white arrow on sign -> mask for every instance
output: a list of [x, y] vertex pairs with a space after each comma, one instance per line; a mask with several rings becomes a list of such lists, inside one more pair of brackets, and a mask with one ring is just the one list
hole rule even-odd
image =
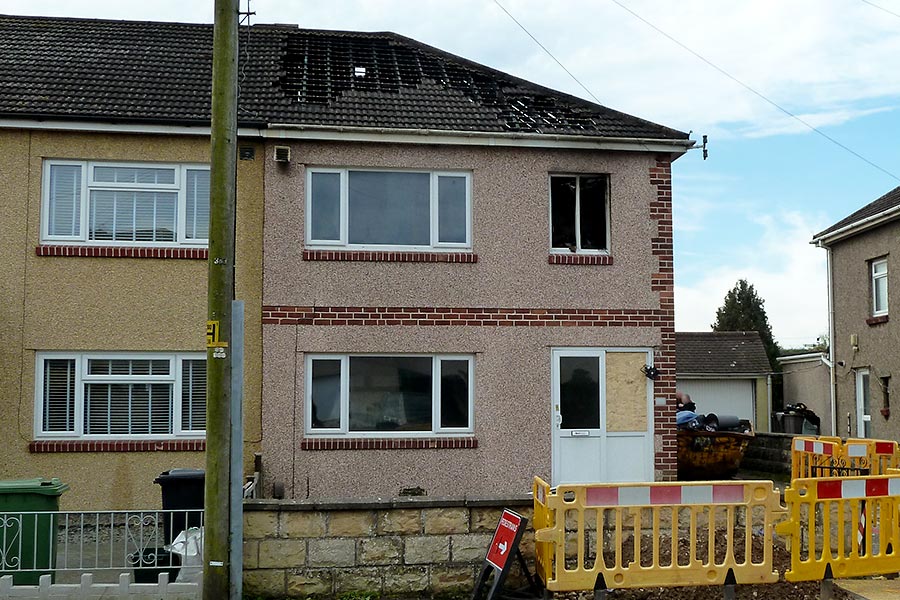
[[498, 543], [498, 547], [500, 551], [501, 556], [504, 555], [508, 547], [508, 545], [505, 541]]

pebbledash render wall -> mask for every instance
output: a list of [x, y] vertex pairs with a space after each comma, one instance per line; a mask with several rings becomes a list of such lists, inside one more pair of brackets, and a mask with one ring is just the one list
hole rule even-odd
[[[471, 592], [502, 510], [508, 507], [530, 520], [533, 500], [525, 496], [505, 498], [405, 498], [389, 500], [346, 501], [338, 503], [279, 501], [252, 501], [244, 503], [243, 586], [246, 594], [268, 597], [339, 597], [356, 592], [388, 597], [457, 597]], [[519, 546], [529, 566], [533, 570], [534, 548], [533, 530], [529, 524]], [[511, 583], [524, 579], [517, 568], [512, 568]]]
[[[836, 390], [836, 435], [844, 437], [857, 436], [856, 389], [856, 369], [868, 368], [870, 372], [870, 386], [872, 437], [883, 439], [900, 439], [900, 409], [898, 389], [900, 382], [900, 315], [900, 287], [897, 277], [900, 272], [900, 259], [897, 242], [900, 231], [900, 220], [895, 220], [876, 228], [834, 243], [831, 247], [834, 314], [834, 351]], [[872, 318], [871, 260], [886, 257], [888, 268], [888, 315]], [[889, 417], [883, 416], [880, 411], [884, 406], [885, 398], [881, 384], [882, 377], [890, 377]], [[855, 351], [851, 343], [851, 335], [856, 335], [858, 343]], [[850, 427], [848, 432], [848, 414]]]
[[[1, 129], [0, 136], [0, 172], [5, 173], [0, 198], [0, 263], [4, 264], [0, 288], [0, 428], [5, 434], [0, 479], [59, 477], [71, 487], [60, 499], [63, 510], [150, 508], [160, 505], [160, 489], [152, 480], [163, 471], [177, 467], [204, 467], [204, 440], [36, 440], [34, 435], [35, 353], [39, 351], [148, 351], [205, 351], [207, 249], [157, 249], [40, 245], [42, 165], [45, 158], [88, 160], [209, 163], [209, 137], [86, 133]], [[261, 289], [263, 146], [256, 144], [256, 161], [240, 161], [238, 171], [239, 196], [237, 294], [246, 301], [245, 416], [248, 466], [260, 439], [261, 335], [259, 320]]]
[[[654, 365], [661, 370], [652, 395], [665, 403], [654, 407], [655, 477], [661, 481], [675, 477], [673, 276], [670, 161], [668, 155], [601, 151], [295, 142], [290, 165], [267, 162], [263, 304], [263, 450], [267, 484], [284, 483], [287, 498], [394, 497], [402, 488], [421, 487], [431, 496], [516, 494], [529, 490], [532, 475], [551, 477], [551, 347], [654, 348]], [[463, 438], [389, 439], [312, 438], [304, 435], [304, 357], [306, 353], [418, 353], [474, 354], [474, 434]], [[468, 171], [472, 177], [472, 252], [437, 253], [322, 251], [303, 247], [306, 166]], [[609, 257], [554, 256], [549, 253], [549, 173], [610, 173], [611, 252]]]

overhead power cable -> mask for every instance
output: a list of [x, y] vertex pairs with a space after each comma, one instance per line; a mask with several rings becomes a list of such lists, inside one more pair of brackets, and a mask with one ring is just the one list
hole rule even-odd
[[900, 14], [899, 14], [868, 0], [859, 0], [862, 2], [886, 13], [894, 16], [900, 18]]
[[[687, 46], [617, 0], [609, 0], [651, 28], [725, 76], [738, 84], [758, 97], [832, 143], [859, 159], [899, 182], [900, 177], [870, 160], [824, 132], [739, 79]], [[881, 8], [874, 4], [875, 8]]]
[[494, 0], [494, 3], [514, 22], [551, 58], [592, 98], [598, 104], [603, 104], [577, 77], [540, 42], [531, 32], [508, 11], [498, 0]]

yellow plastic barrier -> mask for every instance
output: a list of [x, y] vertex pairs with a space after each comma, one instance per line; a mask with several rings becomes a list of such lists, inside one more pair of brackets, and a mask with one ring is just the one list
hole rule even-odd
[[[539, 477], [534, 477], [533, 488], [533, 498], [534, 510], [532, 525], [535, 531], [551, 528], [555, 521], [555, 511], [548, 506], [547, 501], [551, 492], [551, 486]], [[535, 566], [536, 574], [542, 581], [546, 582], [553, 578], [554, 543], [535, 541]]]
[[900, 525], [897, 518], [900, 501], [900, 475], [876, 475], [855, 477], [805, 478], [794, 480], [784, 495], [789, 511], [789, 519], [778, 524], [775, 530], [781, 535], [790, 536], [791, 568], [784, 576], [789, 581], [819, 580], [824, 578], [829, 564], [833, 577], [856, 577], [900, 571], [900, 557], [897, 550], [897, 542], [900, 538]]
[[823, 437], [794, 437], [792, 441], [792, 467], [791, 480], [824, 475], [820, 471], [829, 469], [841, 460], [843, 449], [841, 438], [821, 436]]
[[897, 442], [888, 440], [858, 439], [849, 439], [845, 442], [838, 437], [794, 437], [792, 445], [792, 479], [820, 477], [839, 477], [877, 475], [885, 474], [887, 469], [900, 467], [900, 453]]
[[737, 584], [776, 582], [778, 577], [772, 566], [774, 521], [785, 512], [771, 481], [750, 481], [620, 484], [571, 484], [552, 488], [536, 477], [534, 487], [536, 551], [539, 557], [537, 570], [548, 591], [573, 591], [606, 588], [713, 585], [724, 584], [730, 570]]

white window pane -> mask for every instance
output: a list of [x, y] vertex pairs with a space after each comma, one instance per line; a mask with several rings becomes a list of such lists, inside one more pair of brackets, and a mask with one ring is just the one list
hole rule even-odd
[[95, 166], [93, 170], [93, 181], [100, 183], [115, 183], [143, 185], [172, 185], [175, 181], [175, 169], [168, 168], [127, 167], [105, 166]]
[[874, 308], [875, 312], [883, 312], [888, 310], [888, 282], [887, 277], [880, 277], [873, 280], [874, 290]]
[[205, 430], [206, 418], [206, 360], [185, 360], [182, 364], [182, 390], [181, 411], [182, 429], [186, 431], [198, 431]]
[[46, 359], [44, 363], [42, 402], [43, 406], [42, 430], [46, 432], [74, 432], [75, 406], [75, 359]]
[[458, 176], [438, 176], [438, 241], [448, 243], [465, 243], [467, 226], [466, 193], [466, 178]]
[[80, 165], [51, 165], [49, 179], [48, 235], [55, 236], [80, 236], [81, 200], [81, 185], [82, 169]]
[[172, 433], [171, 417], [172, 395], [172, 385], [168, 383], [114, 383], [106, 384], [90, 383], [85, 385], [85, 435], [123, 435], [168, 434]]
[[389, 432], [432, 431], [432, 358], [411, 356], [379, 357], [354, 356], [349, 358], [349, 429], [354, 432], [373, 431]]
[[208, 239], [210, 182], [208, 170], [188, 170], [186, 174], [186, 209], [185, 238], [190, 239]]
[[430, 175], [425, 173], [380, 172], [349, 171], [348, 217], [349, 221], [349, 243], [356, 244], [430, 246]]
[[98, 190], [91, 192], [89, 223], [89, 240], [142, 241], [169, 242], [175, 240], [175, 229], [177, 194], [172, 192], [143, 192]]
[[310, 208], [311, 240], [331, 240], [336, 241], [340, 239], [340, 173], [311, 173]]
[[440, 411], [442, 428], [464, 428], [469, 426], [469, 360], [441, 360], [440, 378]]
[[887, 261], [880, 261], [873, 263], [873, 275], [883, 274], [887, 273]]
[[340, 399], [341, 387], [341, 359], [313, 359], [311, 363], [311, 429], [335, 429], [340, 427], [341, 407]]

